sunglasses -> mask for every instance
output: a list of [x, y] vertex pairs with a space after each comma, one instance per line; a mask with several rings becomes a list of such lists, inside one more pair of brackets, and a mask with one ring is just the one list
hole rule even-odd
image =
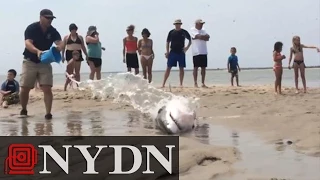
[[44, 16], [45, 18], [49, 20], [53, 20], [55, 18], [51, 17]]

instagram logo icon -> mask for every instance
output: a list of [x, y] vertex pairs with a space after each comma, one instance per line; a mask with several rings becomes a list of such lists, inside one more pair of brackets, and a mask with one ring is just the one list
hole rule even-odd
[[34, 168], [37, 163], [37, 151], [32, 144], [11, 144], [8, 149], [8, 155], [5, 161], [5, 173], [11, 175], [33, 175], [34, 173]]

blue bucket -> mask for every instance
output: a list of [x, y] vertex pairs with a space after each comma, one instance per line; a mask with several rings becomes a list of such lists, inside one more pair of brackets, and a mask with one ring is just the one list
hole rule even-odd
[[41, 63], [49, 64], [54, 62], [59, 63], [61, 62], [62, 58], [61, 54], [60, 53], [56, 48], [57, 47], [52, 46], [49, 50], [43, 52], [40, 57]]

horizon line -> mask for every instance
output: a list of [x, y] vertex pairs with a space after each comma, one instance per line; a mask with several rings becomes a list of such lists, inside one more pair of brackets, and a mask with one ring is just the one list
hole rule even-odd
[[[239, 69], [243, 70], [260, 70], [273, 69], [273, 67], [246, 67], [242, 68]], [[205, 70], [210, 71], [220, 71], [227, 70], [227, 68], [208, 68]], [[100, 72], [103, 73], [123, 73], [127, 71], [106, 71], [104, 72]], [[320, 65], [316, 66], [308, 66], [305, 68], [320, 68]], [[165, 72], [165, 70], [153, 70], [153, 72]], [[193, 69], [185, 69], [185, 71], [193, 71]], [[170, 71], [179, 71], [179, 69], [173, 69]], [[288, 69], [288, 67], [283, 67], [283, 69]], [[53, 73], [56, 74], [64, 74], [62, 73]], [[89, 73], [91, 72], [87, 72], [85, 73]]]

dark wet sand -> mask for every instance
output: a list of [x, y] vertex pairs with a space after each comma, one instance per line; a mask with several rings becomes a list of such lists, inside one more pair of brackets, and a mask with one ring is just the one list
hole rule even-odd
[[[265, 180], [273, 178], [283, 179], [312, 180], [320, 179], [320, 161], [315, 152], [320, 151], [320, 142], [317, 150], [317, 136], [313, 136], [315, 147], [306, 143], [313, 137], [307, 135], [314, 131], [312, 127], [304, 126], [296, 127], [301, 120], [305, 124], [320, 125], [320, 118], [314, 119], [319, 116], [317, 109], [312, 109], [313, 105], [311, 100], [320, 97], [319, 90], [314, 90], [310, 94], [294, 96], [289, 94], [282, 97], [274, 97], [268, 90], [259, 88], [226, 89], [221, 87], [209, 90], [184, 88], [185, 90], [175, 89], [176, 93], [185, 94], [191, 93], [200, 96], [202, 108], [198, 111], [199, 123], [194, 132], [183, 135], [180, 140], [180, 174], [180, 179], [186, 180], [197, 179], [204, 179], [237, 180], [246, 179]], [[67, 95], [63, 92], [57, 91], [55, 95], [54, 119], [50, 121], [45, 121], [42, 114], [35, 114], [34, 110], [43, 106], [40, 96], [32, 96], [29, 113], [34, 116], [27, 119], [18, 118], [15, 113], [19, 112], [18, 106], [5, 110], [1, 109], [0, 124], [0, 132], [2, 136], [63, 135], [75, 136], [80, 135], [86, 136], [115, 135], [159, 135], [158, 131], [154, 129], [152, 121], [147, 117], [133, 110], [130, 106], [122, 104], [114, 104], [108, 100], [104, 102], [94, 102], [97, 100], [90, 100], [90, 95], [76, 93]], [[206, 156], [220, 158], [221, 160], [199, 164], [195, 163]], [[294, 113], [297, 117], [285, 113], [287, 109], [293, 110], [300, 103], [304, 103]], [[255, 122], [252, 117], [256, 117], [261, 122]], [[308, 137], [309, 140], [296, 138], [297, 137], [303, 138]], [[285, 120], [290, 117], [290, 124]], [[273, 131], [276, 124], [277, 132]], [[306, 119], [300, 118], [304, 114]], [[189, 157], [197, 157], [195, 160]], [[286, 123], [286, 126], [281, 123]]]

